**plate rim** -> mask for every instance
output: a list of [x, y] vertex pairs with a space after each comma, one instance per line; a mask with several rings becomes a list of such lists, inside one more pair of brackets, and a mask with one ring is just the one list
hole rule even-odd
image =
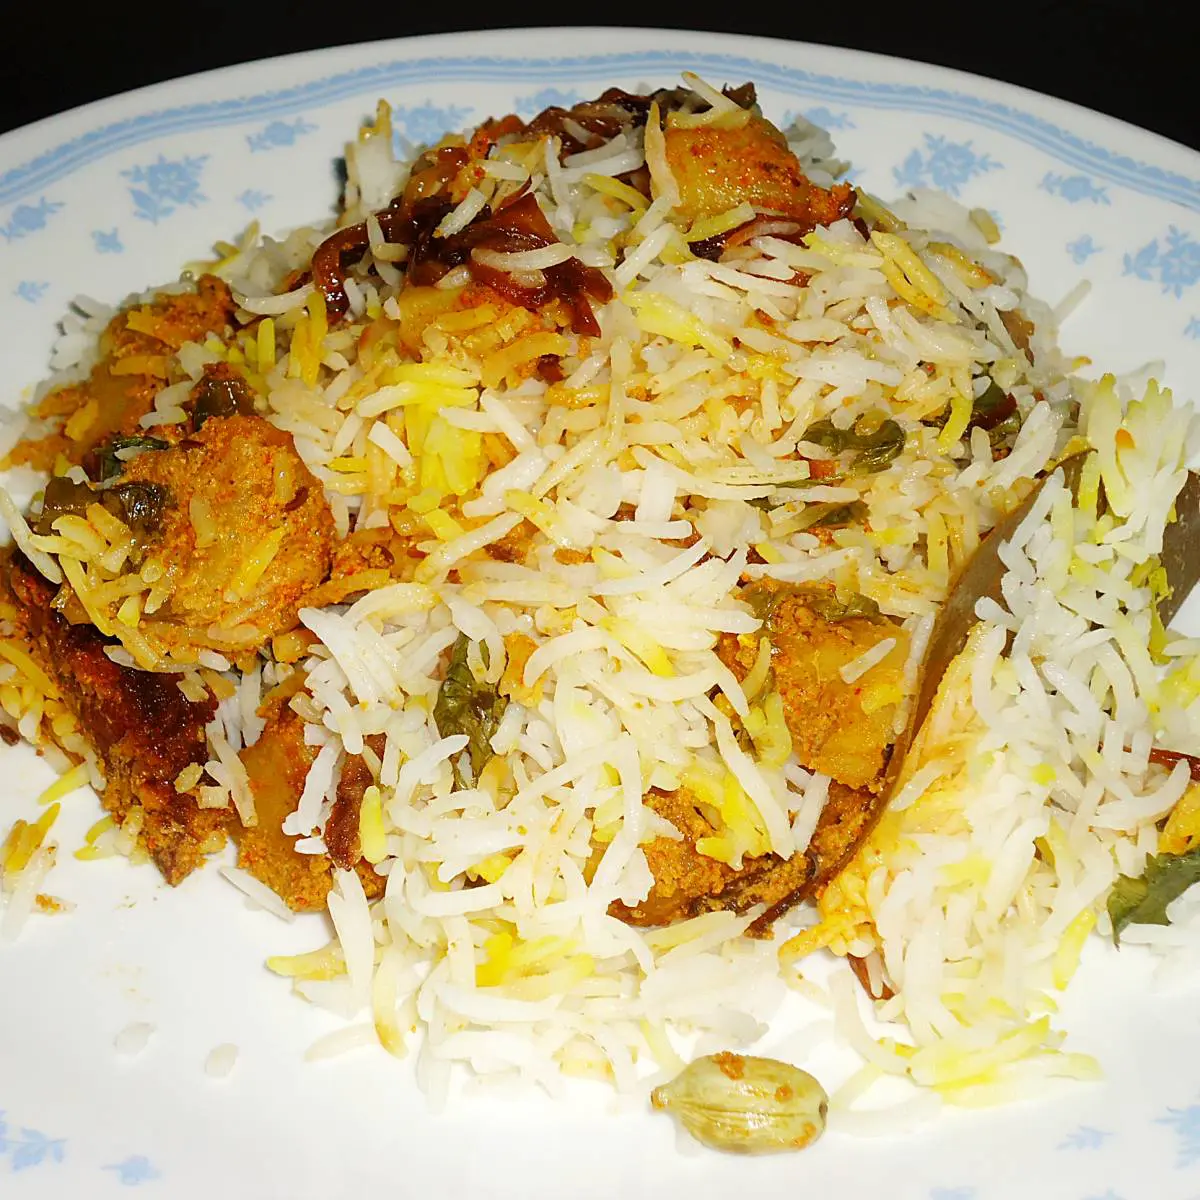
[[[18, 160], [0, 173], [0, 205], [19, 204], [24, 198], [125, 147], [192, 128], [212, 129], [330, 103], [372, 91], [399, 84], [387, 73], [436, 63], [516, 68], [524, 64], [565, 71], [591, 63], [606, 68], [628, 60], [707, 55], [733, 62], [757, 53], [768, 68], [801, 77], [802, 91], [845, 91], [843, 99], [872, 107], [929, 111], [982, 124], [1125, 187], [1200, 213], [1200, 151], [1114, 116], [1016, 84], [920, 60], [784, 38], [640, 26], [537, 26], [512, 29], [470, 30], [363, 41], [260, 58], [180, 76], [108, 96], [0, 134], [0, 159]], [[566, 36], [604, 42], [595, 52], [572, 55], [537, 53], [543, 41]], [[277, 75], [291, 68], [298, 82], [264, 90], [245, 86], [264, 68]], [[824, 73], [824, 62], [862, 76], [877, 70], [923, 78], [875, 82]], [[1168, 165], [1137, 160], [1134, 153], [1165, 158]], [[313, 69], [324, 63], [338, 64], [322, 75]], [[797, 65], [795, 58], [812, 57], [813, 67]], [[202, 98], [187, 103], [187, 90]], [[1119, 146], [1097, 144], [1105, 136]]]

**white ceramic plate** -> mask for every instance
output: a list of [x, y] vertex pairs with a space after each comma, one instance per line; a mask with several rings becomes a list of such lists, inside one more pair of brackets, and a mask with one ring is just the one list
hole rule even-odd
[[[1044, 1100], [994, 1112], [946, 1112], [929, 1127], [868, 1142], [833, 1133], [801, 1156], [759, 1160], [679, 1155], [670, 1122], [647, 1111], [644, 1096], [618, 1102], [600, 1087], [580, 1085], [554, 1101], [539, 1094], [468, 1090], [442, 1116], [429, 1113], [407, 1066], [374, 1049], [308, 1065], [301, 1054], [335, 1019], [295, 1001], [261, 961], [322, 942], [317, 917], [287, 925], [249, 907], [211, 868], [170, 891], [151, 867], [77, 862], [69, 854], [99, 811], [93, 795], [68, 797], [56, 831], [63, 853], [47, 887], [78, 906], [71, 915], [32, 918], [17, 944], [0, 948], [0, 1197], [121, 1197], [131, 1188], [171, 1198], [345, 1196], [611, 1197], [685, 1193], [695, 1200], [734, 1194], [986, 1200], [1017, 1195], [1062, 1200], [1193, 1200], [1200, 1192], [1200, 980], [1169, 993], [1154, 990], [1151, 963], [1132, 948], [1118, 953], [1095, 940], [1061, 1008], [1070, 1046], [1102, 1058], [1107, 1082], [1059, 1086]], [[255, 217], [270, 231], [329, 213], [336, 194], [333, 159], [379, 95], [392, 101], [401, 133], [420, 142], [493, 114], [584, 98], [609, 85], [672, 84], [686, 67], [717, 83], [754, 80], [769, 117], [798, 111], [831, 128], [859, 183], [884, 197], [924, 183], [996, 212], [1008, 247], [1028, 264], [1033, 290], [1055, 301], [1086, 275], [1095, 290], [1063, 332], [1068, 347], [1120, 372], [1157, 359], [1184, 398], [1200, 375], [1200, 156], [1140, 130], [1035, 94], [923, 65], [783, 42], [652, 31], [525, 30], [364, 45], [266, 62], [166, 84], [63, 115], [0, 138], [0, 399], [12, 406], [43, 372], [57, 317], [79, 291], [109, 302], [165, 279]], [[24, 747], [4, 751], [0, 827], [29, 812], [51, 772]], [[114, 1035], [141, 1020], [155, 1026], [147, 1049], [132, 1059], [115, 1054]], [[233, 1075], [214, 1081], [202, 1069], [211, 1048], [229, 1041], [242, 1051]]]

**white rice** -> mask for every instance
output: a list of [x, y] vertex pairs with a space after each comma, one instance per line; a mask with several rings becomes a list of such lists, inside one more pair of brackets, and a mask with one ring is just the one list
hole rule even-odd
[[245, 895], [250, 906], [269, 912], [283, 920], [290, 923], [295, 919], [295, 915], [275, 892], [246, 872], [224, 866], [219, 869], [220, 875]]
[[155, 1031], [155, 1027], [152, 1023], [144, 1022], [133, 1022], [120, 1030], [114, 1039], [113, 1045], [116, 1053], [124, 1057], [132, 1057], [141, 1054], [146, 1048]]
[[205, 1059], [204, 1069], [206, 1074], [211, 1078], [220, 1079], [228, 1077], [235, 1068], [239, 1055], [239, 1050], [236, 1045], [229, 1043], [223, 1043], [213, 1048]]

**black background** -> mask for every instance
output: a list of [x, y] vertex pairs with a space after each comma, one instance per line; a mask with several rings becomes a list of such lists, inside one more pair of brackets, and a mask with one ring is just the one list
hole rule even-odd
[[1108, 113], [1200, 149], [1200, 43], [1193, 32], [1195, 0], [1137, 4], [1124, 0], [960, 0], [953, 4], [940, 0], [816, 0], [727, 1], [716, 16], [699, 16], [694, 5], [604, 5], [615, 18], [606, 23], [595, 5], [492, 4], [488, 20], [459, 5], [398, 0], [285, 4], [261, 0], [203, 5], [190, 0], [87, 5], [85, 18], [53, 3], [26, 0], [5, 6], [0, 58], [0, 131], [122, 91], [222, 65], [330, 45], [462, 29], [564, 24], [630, 24], [756, 34], [844, 46], [937, 63], [1015, 83]]

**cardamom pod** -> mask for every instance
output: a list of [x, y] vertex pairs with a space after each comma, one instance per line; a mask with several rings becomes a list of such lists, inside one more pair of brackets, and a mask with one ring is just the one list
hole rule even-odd
[[656, 1108], [672, 1111], [690, 1135], [709, 1148], [752, 1154], [803, 1149], [824, 1133], [828, 1098], [821, 1084], [807, 1072], [778, 1060], [723, 1052], [694, 1060], [674, 1080], [653, 1090], [650, 1103]]

